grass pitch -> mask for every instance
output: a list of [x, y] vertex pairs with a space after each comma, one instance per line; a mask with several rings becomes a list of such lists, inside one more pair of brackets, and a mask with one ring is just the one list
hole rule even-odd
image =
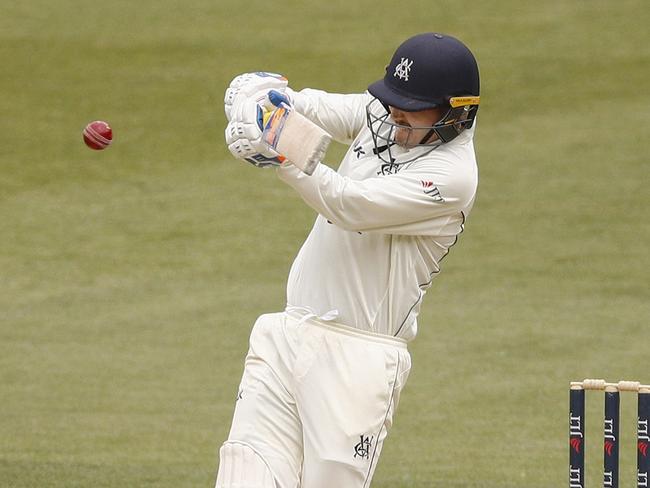
[[[232, 77], [243, 71], [270, 70], [285, 73], [294, 88], [312, 87], [356, 93], [378, 78], [397, 44], [414, 33], [433, 30], [457, 35], [473, 49], [482, 68], [482, 100], [476, 142], [481, 174], [478, 200], [459, 245], [450, 253], [424, 304], [418, 337], [412, 344], [413, 370], [373, 483], [374, 488], [440, 487], [553, 488], [567, 484], [567, 382], [589, 376], [649, 381], [648, 218], [647, 162], [650, 98], [645, 87], [650, 76], [649, 11], [644, 0], [570, 2], [369, 1], [292, 2], [116, 1], [100, 6], [67, 0], [33, 1], [3, 5], [0, 16], [0, 479], [0, 487], [212, 487], [219, 446], [227, 434], [250, 328], [258, 314], [282, 309], [287, 271], [315, 216], [274, 174], [232, 160], [223, 143], [222, 93]], [[632, 397], [623, 396], [621, 486], [634, 483], [634, 407]], [[588, 485], [599, 483], [601, 400], [589, 404]], [[90, 152], [80, 140], [84, 124], [95, 119], [109, 120], [115, 132], [115, 145], [103, 152]], [[341, 147], [330, 150], [328, 160], [336, 167]]]

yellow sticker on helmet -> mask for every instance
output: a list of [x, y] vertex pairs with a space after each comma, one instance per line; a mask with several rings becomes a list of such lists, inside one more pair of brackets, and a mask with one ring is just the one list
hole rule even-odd
[[454, 97], [450, 98], [449, 102], [451, 107], [454, 108], [466, 106], [471, 105], [479, 105], [480, 97], [478, 96], [466, 96], [464, 97]]

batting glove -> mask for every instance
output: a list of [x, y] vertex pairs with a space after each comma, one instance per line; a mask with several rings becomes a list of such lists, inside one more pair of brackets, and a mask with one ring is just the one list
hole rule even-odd
[[224, 99], [224, 107], [226, 116], [229, 122], [232, 120], [233, 112], [236, 105], [245, 99], [251, 99], [257, 103], [263, 105], [266, 100], [267, 94], [270, 90], [275, 90], [281, 93], [286, 91], [288, 84], [287, 79], [283, 76], [278, 74], [266, 72], [255, 72], [242, 74], [234, 78], [226, 91]]
[[269, 147], [267, 143], [263, 141], [262, 135], [265, 111], [261, 106], [251, 99], [243, 99], [233, 107], [232, 118], [225, 130], [226, 143], [230, 151], [236, 158], [244, 160], [258, 167], [278, 166], [286, 159]]

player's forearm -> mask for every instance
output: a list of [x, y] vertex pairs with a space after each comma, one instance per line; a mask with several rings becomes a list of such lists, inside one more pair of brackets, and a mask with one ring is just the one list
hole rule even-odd
[[278, 169], [278, 176], [297, 191], [308, 205], [332, 223], [345, 230], [411, 234], [410, 227], [418, 228], [418, 233], [426, 234], [426, 221], [443, 215], [456, 213], [456, 199], [451, 198], [442, 205], [437, 205], [421, 191], [419, 180], [414, 182], [395, 180], [395, 185], [377, 181], [373, 182], [352, 180], [339, 174], [327, 166], [320, 163], [312, 176], [307, 176], [292, 166], [284, 166]]
[[289, 96], [294, 107], [297, 111], [328, 132], [336, 141], [348, 144], [353, 141], [356, 136], [365, 125], [365, 106], [369, 100], [369, 94], [335, 94], [313, 89], [305, 89], [298, 92], [288, 89]]
[[344, 204], [341, 200], [347, 181], [324, 164], [319, 164], [310, 178], [292, 165], [284, 165], [278, 169], [278, 176], [286, 183], [293, 187], [308, 205], [325, 218], [342, 228], [349, 230], [358, 230], [355, 224], [343, 210]]

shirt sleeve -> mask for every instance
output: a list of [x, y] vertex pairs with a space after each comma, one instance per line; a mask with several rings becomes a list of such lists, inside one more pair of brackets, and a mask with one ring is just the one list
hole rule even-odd
[[345, 230], [410, 235], [435, 235], [441, 224], [440, 219], [457, 220], [463, 209], [470, 205], [474, 197], [476, 186], [473, 176], [460, 171], [450, 163], [429, 161], [425, 161], [410, 166], [395, 174], [360, 180], [353, 180], [339, 174], [324, 164], [319, 164], [312, 176], [308, 176], [292, 165], [281, 166], [278, 170], [279, 177], [297, 191], [306, 203], [329, 221]]
[[296, 110], [329, 133], [335, 141], [347, 144], [351, 143], [366, 124], [366, 117], [365, 108], [372, 98], [368, 93], [360, 94], [335, 94], [313, 89], [304, 89], [298, 92], [291, 91], [290, 96]]

